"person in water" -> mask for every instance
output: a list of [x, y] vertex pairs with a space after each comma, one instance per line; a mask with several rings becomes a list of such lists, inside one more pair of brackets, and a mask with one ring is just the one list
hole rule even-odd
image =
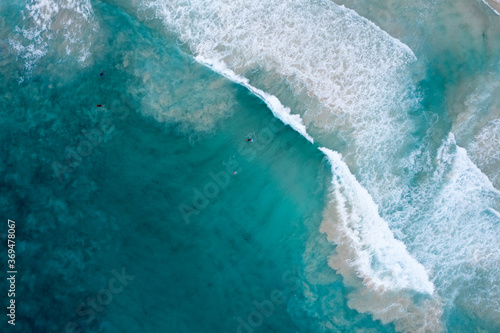
[[101, 68], [101, 71], [99, 75], [102, 77], [104, 74], [103, 70]]

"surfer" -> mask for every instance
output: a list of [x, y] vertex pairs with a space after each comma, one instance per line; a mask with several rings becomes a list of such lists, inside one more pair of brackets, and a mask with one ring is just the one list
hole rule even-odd
[[248, 142], [253, 142], [253, 139], [251, 138], [246, 138], [245, 140]]

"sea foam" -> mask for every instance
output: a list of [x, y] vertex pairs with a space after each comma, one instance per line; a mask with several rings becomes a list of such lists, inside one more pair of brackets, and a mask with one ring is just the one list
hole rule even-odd
[[[154, 11], [154, 16], [162, 21], [168, 30], [175, 33], [181, 42], [186, 44], [194, 55], [217, 61], [241, 77], [252, 77], [252, 86], [271, 95], [276, 95], [277, 86], [286, 84], [289, 92], [301, 106], [293, 108], [293, 112], [301, 115], [310, 137], [323, 138], [322, 145], [332, 148], [336, 141], [328, 138], [331, 133], [343, 137], [348, 144], [343, 154], [356, 160], [356, 164], [363, 168], [361, 183], [374, 192], [383, 181], [392, 181], [391, 188], [402, 187], [394, 177], [390, 179], [371, 169], [395, 159], [398, 153], [397, 147], [413, 143], [410, 133], [414, 130], [407, 122], [407, 111], [417, 108], [419, 100], [407, 67], [417, 59], [408, 47], [353, 11], [336, 5], [330, 1], [311, 1], [297, 0], [260, 2], [247, 0], [227, 1], [184, 1], [144, 0], [143, 7]], [[258, 71], [267, 73], [276, 78], [264, 81], [261, 75], [251, 75]]]
[[482, 2], [492, 10], [495, 14], [500, 16], [500, 13], [495, 9], [496, 7], [500, 8], [500, 4], [499, 2], [495, 0], [491, 0], [492, 3], [491, 4], [487, 1], [486, 0], [482, 0]]
[[[93, 18], [94, 14], [92, 6], [89, 0], [80, 1], [66, 0], [62, 1], [44, 0], [30, 0], [23, 11], [24, 22], [22, 27], [15, 27], [16, 36], [9, 40], [10, 45], [24, 61], [25, 72], [29, 76], [36, 63], [51, 50], [57, 53], [60, 59], [70, 55], [75, 56], [78, 62], [85, 63], [89, 58], [93, 32], [99, 27]], [[53, 43], [54, 39], [60, 43]], [[25, 80], [21, 76], [21, 81]], [[54, 49], [50, 49], [52, 45]]]
[[[312, 125], [316, 131], [341, 131], [355, 143], [353, 151], [359, 149], [365, 156], [360, 165], [376, 165], [365, 155], [369, 152], [381, 152], [375, 156], [382, 162], [394, 149], [394, 141], [402, 142], [408, 131], [404, 112], [415, 103], [415, 99], [407, 98], [411, 91], [405, 68], [416, 59], [409, 48], [354, 12], [328, 1], [310, 1], [293, 0], [267, 2], [243, 1], [145, 1], [143, 6], [154, 9], [156, 17], [162, 20], [167, 28], [177, 33], [180, 41], [187, 44], [197, 60], [210, 66], [221, 74], [244, 86], [265, 101], [275, 115], [312, 142], [302, 119], [283, 106], [276, 97], [267, 92], [273, 88], [261, 82], [249, 83], [245, 75], [259, 69], [276, 75], [287, 81], [292, 92], [297, 95], [305, 94], [307, 98], [316, 101], [320, 108], [306, 108], [302, 116], [305, 122]], [[343, 225], [336, 225], [330, 214], [326, 214], [322, 229], [344, 254], [332, 257], [331, 266], [340, 271], [348, 283], [356, 289], [350, 296], [350, 306], [361, 312], [367, 312], [386, 322], [394, 321], [401, 330], [410, 331], [417, 325], [426, 328], [440, 326], [440, 304], [434, 297], [434, 285], [429, 281], [424, 267], [408, 254], [403, 243], [395, 239], [387, 224], [379, 215], [373, 199], [335, 154], [325, 148], [324, 152], [330, 157], [333, 171], [343, 173], [333, 175], [337, 189], [328, 207], [338, 207]], [[417, 306], [410, 298], [416, 294], [423, 295], [425, 301]], [[335, 238], [333, 230], [338, 226], [346, 238]], [[406, 315], [409, 310], [416, 319], [414, 325]], [[369, 302], [363, 302], [363, 293], [370, 293]], [[368, 172], [366, 177], [376, 178], [377, 172]]]
[[313, 139], [307, 132], [306, 128], [300, 115], [292, 115], [290, 109], [282, 105], [278, 98], [252, 86], [247, 78], [242, 77], [238, 75], [231, 70], [220, 61], [207, 59], [202, 56], [197, 56], [195, 59], [199, 62], [209, 67], [218, 73], [239, 84], [240, 84], [248, 89], [255, 95], [265, 102], [275, 117], [279, 119], [285, 124], [291, 127], [305, 138], [312, 143], [314, 143]]
[[[432, 271], [432, 281], [439, 288], [441, 296], [446, 303], [450, 303], [467, 295], [470, 295], [464, 308], [482, 318], [483, 323], [492, 320], [497, 322], [500, 317], [496, 312], [500, 304], [500, 291], [496, 286], [500, 284], [500, 255], [497, 249], [500, 248], [500, 221], [498, 212], [500, 208], [500, 192], [496, 189], [488, 178], [470, 159], [465, 149], [456, 145], [454, 135], [450, 133], [439, 149], [434, 161], [435, 169], [431, 177], [413, 190], [415, 194], [408, 204], [412, 205], [415, 213], [410, 216], [411, 222], [406, 221], [406, 226], [402, 228], [404, 236], [403, 240], [413, 255], [422, 263]], [[480, 303], [483, 310], [479, 311], [477, 307]]]
[[[426, 115], [422, 116], [421, 93], [413, 81], [412, 72], [416, 57], [408, 47], [353, 11], [326, 1], [309, 1], [299, 0], [258, 2], [247, 0], [225, 1], [157, 1], [143, 1], [144, 7], [153, 9], [156, 17], [198, 56], [221, 65], [220, 73], [238, 82], [259, 71], [276, 80], [259, 80], [259, 75], [253, 75], [251, 86], [260, 91], [248, 88], [257, 95], [261, 92], [273, 92], [276, 85], [288, 83], [287, 89], [300, 101], [302, 108], [292, 109], [301, 115], [308, 133], [324, 146], [332, 148], [338, 143], [331, 136], [341, 137], [346, 143], [340, 147], [344, 162], [333, 152], [327, 154], [334, 170], [332, 201], [325, 211], [322, 229], [344, 254], [335, 254], [329, 264], [343, 273], [346, 283], [354, 287], [349, 304], [359, 311], [368, 312], [385, 322], [392, 321], [399, 330], [411, 332], [418, 331], [417, 321], [424, 330], [440, 331], [441, 299], [448, 305], [471, 279], [484, 282], [496, 272], [496, 266], [480, 266], [486, 273], [462, 272], [467, 267], [453, 264], [458, 244], [473, 251], [484, 238], [490, 247], [498, 248], [492, 237], [497, 237], [494, 219], [499, 210], [484, 177], [479, 177], [465, 151], [450, 144], [458, 153], [440, 155], [436, 161], [432, 147], [419, 134], [430, 136], [431, 129], [419, 128]], [[441, 165], [448, 165], [447, 159], [453, 161], [468, 160], [467, 163], [453, 163], [456, 172], [437, 172]], [[460, 238], [463, 221], [471, 221], [468, 237]], [[461, 195], [462, 190], [482, 209], [471, 208]], [[335, 238], [335, 228], [343, 228], [344, 238]], [[379, 244], [369, 236], [373, 232], [386, 242]], [[453, 238], [453, 245], [446, 247], [449, 237]], [[415, 295], [424, 299], [419, 302], [412, 300]]]
[[[349, 296], [349, 306], [361, 312], [368, 312], [385, 323], [394, 322], [398, 330], [409, 332], [418, 332], [435, 331], [439, 329], [442, 310], [438, 298], [434, 297], [434, 285], [429, 279], [425, 268], [409, 254], [403, 242], [396, 240], [387, 223], [379, 215], [377, 206], [367, 191], [360, 185], [339, 154], [326, 148], [320, 148], [331, 164], [333, 176], [332, 180], [331, 199], [324, 212], [321, 231], [327, 234], [329, 240], [336, 245], [336, 249], [329, 259], [329, 265], [344, 277], [344, 282], [355, 289]], [[425, 300], [419, 303], [412, 301], [416, 293], [425, 295]]]

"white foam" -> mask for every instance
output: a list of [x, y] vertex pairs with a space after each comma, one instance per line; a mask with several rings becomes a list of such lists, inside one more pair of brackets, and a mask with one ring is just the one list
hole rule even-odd
[[[155, 17], [160, 19], [170, 31], [175, 32], [181, 41], [189, 46], [194, 55], [219, 61], [237, 75], [248, 78], [250, 72], [261, 71], [272, 75], [252, 75], [252, 86], [267, 93], [277, 95], [284, 84], [288, 83], [287, 92], [300, 97], [293, 100], [301, 105], [293, 105], [293, 110], [301, 115], [309, 134], [314, 137], [319, 132], [333, 132], [347, 140], [346, 150], [342, 153], [355, 155], [357, 165], [364, 168], [361, 181], [377, 199], [381, 193], [374, 193], [383, 181], [398, 182], [395, 178], [390, 179], [370, 170], [392, 159], [397, 152], [393, 147], [407, 144], [413, 130], [407, 123], [407, 111], [418, 107], [418, 97], [407, 67], [415, 61], [416, 57], [408, 47], [353, 11], [326, 0], [313, 1], [299, 0], [271, 0], [264, 2], [253, 0], [172, 0], [143, 0], [143, 6], [154, 10]], [[390, 184], [390, 188], [398, 188], [401, 184]], [[323, 145], [336, 144], [333, 140]], [[328, 136], [320, 135], [324, 141]]]
[[97, 28], [97, 24], [93, 19], [93, 10], [89, 0], [78, 1], [72, 0], [55, 1], [51, 0], [30, 0], [23, 11], [24, 20], [22, 28], [16, 27], [17, 36], [8, 40], [10, 45], [25, 62], [25, 69], [28, 75], [39, 60], [48, 53], [50, 47], [52, 47], [59, 57], [67, 56], [74, 52], [80, 54], [76, 59], [81, 63], [85, 63], [88, 59], [90, 55], [89, 50], [91, 43], [92, 34]]
[[500, 119], [495, 119], [485, 124], [475, 136], [473, 142], [469, 145], [468, 150], [471, 154], [471, 158], [482, 171], [489, 177], [496, 188], [500, 190], [500, 173], [498, 172], [500, 168]]
[[[415, 60], [415, 56], [407, 46], [388, 35], [371, 22], [361, 17], [351, 10], [337, 6], [332, 1], [273, 0], [265, 2], [247, 0], [225, 1], [169, 1], [159, 0], [155, 1], [144, 1], [144, 6], [154, 9], [157, 17], [161, 19], [167, 27], [177, 32], [182, 41], [188, 43], [194, 54], [221, 61], [236, 74], [244, 76], [246, 71], [257, 69], [272, 71], [287, 79], [294, 93], [304, 92], [319, 102], [329, 110], [309, 110], [306, 117], [320, 127], [332, 127], [338, 115], [347, 114], [346, 119], [351, 122], [357, 117], [368, 115], [374, 110], [381, 111], [388, 108], [400, 108], [402, 104], [400, 78], [406, 64]], [[258, 88], [268, 92], [267, 87], [254, 84]], [[324, 117], [318, 121], [318, 115], [325, 111]]]
[[480, 303], [482, 320], [500, 320], [500, 314], [494, 314], [500, 303], [500, 291], [494, 288], [500, 284], [500, 219], [498, 213], [500, 206], [500, 193], [493, 185], [489, 179], [469, 158], [466, 150], [456, 145], [454, 135], [450, 134], [440, 148], [434, 162], [435, 170], [431, 177], [414, 189], [413, 198], [406, 204], [413, 206], [412, 212], [404, 223], [404, 241], [410, 251], [419, 261], [432, 270], [432, 280], [445, 302], [450, 303], [463, 294], [469, 294], [468, 304], [461, 307], [479, 315], [475, 307]]
[[479, 74], [474, 78], [462, 83], [459, 87], [456, 100], [451, 109], [453, 118], [453, 125], [452, 130], [455, 134], [459, 145], [467, 149], [470, 158], [491, 180], [495, 187], [500, 188], [500, 150], [497, 148], [500, 147], [500, 70], [495, 72]]
[[500, 13], [489, 4], [486, 0], [482, 0], [482, 2], [490, 8], [496, 15], [500, 16]]
[[474, 162], [488, 177], [496, 188], [500, 190], [500, 175], [499, 171], [500, 167], [500, 148], [500, 119], [495, 119], [488, 122], [478, 129], [471, 143], [467, 147], [470, 157]]
[[26, 6], [28, 12], [28, 16], [31, 17], [34, 22], [39, 28], [42, 31], [50, 29], [53, 17], [59, 12], [59, 7], [57, 2], [50, 0], [41, 0], [35, 1], [31, 0], [31, 3]]
[[[324, 228], [343, 228], [344, 239], [330, 232], [332, 239], [345, 242], [344, 252], [333, 256], [331, 265], [343, 270], [344, 279], [354, 285], [356, 295], [351, 295], [350, 306], [393, 322], [404, 331], [415, 325], [404, 321], [405, 304], [410, 304], [413, 312], [423, 314], [419, 320], [437, 323], [441, 309], [435, 302], [425, 308], [415, 305], [406, 291], [420, 292], [429, 295], [431, 301], [442, 297], [448, 303], [472, 281], [485, 285], [477, 290], [495, 289], [486, 280], [499, 281], [495, 276], [500, 260], [496, 254], [486, 253], [486, 249], [499, 249], [494, 237], [500, 238], [495, 223], [499, 209], [495, 193], [480, 170], [475, 168], [464, 150], [449, 142], [433, 161], [434, 152], [414, 134], [425, 130], [413, 123], [410, 114], [421, 110], [419, 93], [413, 83], [409, 68], [415, 60], [415, 55], [407, 47], [352, 11], [335, 5], [332, 1], [270, 0], [265, 2], [250, 0], [159, 0], [145, 1], [143, 6], [155, 9], [155, 15], [189, 47], [195, 55], [221, 62], [236, 75], [244, 78], [251, 71], [266, 72], [264, 80], [261, 75], [252, 75], [252, 86], [265, 92], [274, 92], [275, 85], [286, 81], [302, 107], [301, 116], [313, 137], [319, 132], [323, 141], [333, 132], [346, 141], [342, 152], [347, 162], [331, 157], [340, 176], [334, 174], [334, 201], [325, 212]], [[490, 309], [500, 297], [481, 296]], [[384, 253], [394, 253], [397, 264], [393, 265]], [[385, 241], [380, 244], [370, 237], [372, 232]], [[369, 295], [367, 304], [362, 304], [365, 291]], [[395, 239], [391, 230], [396, 230], [401, 243]], [[394, 301], [395, 314], [390, 312], [391, 301]], [[437, 309], [433, 320], [429, 309]], [[347, 163], [356, 177], [347, 171]], [[401, 290], [401, 300], [394, 290]], [[430, 286], [435, 286], [436, 291], [431, 294]], [[332, 140], [323, 144], [337, 144]], [[429, 277], [423, 268], [429, 268]]]
[[[333, 174], [331, 194], [331, 200], [324, 213], [321, 231], [327, 234], [329, 240], [337, 246], [335, 252], [329, 259], [329, 264], [343, 276], [346, 284], [357, 288], [350, 296], [350, 306], [361, 312], [369, 312], [377, 319], [387, 322], [392, 321], [403, 331], [416, 331], [440, 327], [439, 317], [442, 311], [437, 300], [433, 299], [434, 285], [430, 281], [424, 266], [409, 254], [404, 244], [395, 238], [388, 225], [379, 215], [377, 206], [367, 191], [361, 186], [342, 159], [341, 155], [326, 148], [319, 148], [327, 157], [331, 165]], [[415, 292], [427, 295], [428, 299], [421, 306], [413, 303], [412, 298]], [[413, 324], [407, 317], [413, 317]]]
[[[396, 290], [409, 289], [432, 295], [434, 291], [434, 285], [429, 281], [425, 268], [408, 253], [404, 244], [400, 241], [395, 239], [386, 222], [379, 215], [377, 206], [368, 192], [361, 186], [342, 159], [340, 154], [325, 148], [319, 148], [327, 157], [332, 167], [333, 178], [332, 183], [332, 199], [335, 203], [340, 219], [335, 221], [336, 226], [324, 225], [322, 228], [337, 245], [350, 247], [353, 257], [349, 258], [350, 266], [356, 270], [358, 276], [364, 276], [373, 283], [375, 289], [380, 288], [390, 290]], [[328, 232], [332, 227], [336, 232]]]
[[312, 143], [314, 143], [313, 139], [307, 132], [306, 128], [300, 115], [293, 115], [288, 107], [283, 106], [277, 97], [269, 94], [251, 85], [248, 79], [238, 75], [231, 70], [223, 63], [219, 61], [205, 58], [205, 57], [198, 55], [195, 59], [199, 62], [209, 67], [218, 73], [239, 84], [245, 87], [262, 100], [263, 100], [273, 113], [276, 118], [280, 119], [283, 123], [288, 125]]

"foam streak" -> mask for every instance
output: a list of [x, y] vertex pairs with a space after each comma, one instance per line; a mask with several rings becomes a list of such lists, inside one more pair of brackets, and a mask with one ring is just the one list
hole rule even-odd
[[[358, 182], [338, 153], [325, 148], [320, 148], [331, 164], [333, 176], [331, 194], [331, 200], [324, 213], [321, 231], [327, 234], [328, 239], [337, 246], [334, 254], [330, 257], [329, 265], [344, 277], [344, 282], [356, 290], [350, 294], [349, 306], [361, 312], [367, 312], [384, 322], [394, 322], [398, 330], [406, 332], [422, 332], [439, 330], [442, 310], [439, 302], [434, 296], [434, 285], [430, 281], [424, 266], [411, 256], [402, 242], [396, 239], [385, 221], [378, 215], [378, 208], [369, 194]], [[412, 299], [415, 293], [423, 294], [426, 300], [417, 305]]]
[[300, 115], [293, 115], [288, 107], [283, 106], [277, 97], [269, 94], [251, 85], [248, 79], [238, 75], [231, 70], [220, 61], [211, 60], [199, 55], [194, 59], [203, 64], [236, 83], [240, 84], [248, 89], [263, 101], [264, 101], [273, 113], [274, 116], [279, 119], [285, 124], [291, 127], [312, 143], [314, 143], [314, 139], [308, 134], [306, 128]]

